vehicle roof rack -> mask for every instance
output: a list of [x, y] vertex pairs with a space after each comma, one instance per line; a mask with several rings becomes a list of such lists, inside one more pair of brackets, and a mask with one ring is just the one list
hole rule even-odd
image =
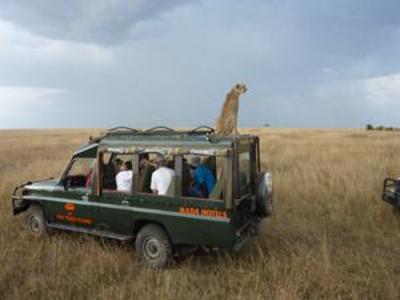
[[116, 126], [118, 127], [114, 127], [108, 130], [106, 133], [117, 132], [123, 131], [124, 132], [132, 132], [136, 133], [140, 131], [134, 128], [123, 126]]
[[191, 130], [183, 131], [178, 131], [166, 126], [158, 126], [154, 127], [144, 130], [140, 130], [133, 128], [125, 126], [119, 126], [111, 128], [106, 131], [101, 133], [97, 136], [94, 137], [90, 136], [89, 139], [89, 143], [97, 143], [101, 141], [105, 137], [110, 134], [133, 134], [144, 135], [156, 133], [161, 134], [174, 134], [197, 135], [206, 135], [209, 137], [215, 134], [215, 130], [211, 127], [205, 125], [201, 125]]
[[104, 138], [107, 134], [112, 133], [139, 133], [140, 131], [134, 128], [129, 127], [125, 126], [116, 126], [118, 127], [114, 127], [106, 131], [101, 133], [97, 136], [93, 137], [94, 136], [89, 136], [89, 143], [91, 144], [100, 142], [102, 138]]
[[189, 134], [202, 133], [210, 134], [214, 134], [215, 132], [214, 128], [204, 125], [200, 125], [202, 126], [197, 127], [192, 130], [188, 132]]
[[176, 131], [173, 129], [169, 127], [165, 126], [155, 126], [157, 127], [153, 127], [146, 130], [144, 132], [148, 133], [157, 132], [167, 132], [176, 133], [179, 131]]
[[144, 133], [169, 133], [186, 134], [190, 134], [188, 135], [195, 134], [213, 134], [215, 133], [214, 129], [208, 126], [203, 125], [188, 131], [178, 131], [166, 126], [158, 126], [145, 130]]

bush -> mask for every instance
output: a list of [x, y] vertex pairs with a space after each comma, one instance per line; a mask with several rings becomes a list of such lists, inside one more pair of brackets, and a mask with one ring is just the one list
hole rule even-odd
[[375, 127], [371, 124], [367, 124], [366, 126], [366, 130], [371, 130], [388, 131], [400, 131], [400, 128], [391, 126], [389, 127], [381, 126], [383, 125], [375, 126]]

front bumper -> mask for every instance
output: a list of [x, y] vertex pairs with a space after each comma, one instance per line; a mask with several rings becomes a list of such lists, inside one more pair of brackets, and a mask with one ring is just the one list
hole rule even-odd
[[398, 193], [394, 192], [384, 192], [382, 197], [382, 201], [383, 200], [388, 203], [400, 209], [400, 196]]
[[400, 209], [400, 180], [398, 179], [386, 178], [384, 182], [383, 194], [382, 195], [382, 200], [394, 206], [399, 209]]
[[31, 184], [30, 183], [26, 183], [15, 188], [12, 195], [12, 205], [13, 215], [17, 215], [24, 211], [28, 209], [29, 205], [29, 204], [23, 197], [23, 189], [27, 184]]

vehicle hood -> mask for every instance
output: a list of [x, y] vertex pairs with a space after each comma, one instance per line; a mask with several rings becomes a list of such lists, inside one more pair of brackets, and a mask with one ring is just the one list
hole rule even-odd
[[55, 190], [57, 185], [58, 185], [58, 180], [42, 180], [44, 181], [39, 181], [31, 183], [27, 183], [24, 188], [27, 190], [33, 190], [31, 191], [39, 190], [43, 190], [50, 191]]

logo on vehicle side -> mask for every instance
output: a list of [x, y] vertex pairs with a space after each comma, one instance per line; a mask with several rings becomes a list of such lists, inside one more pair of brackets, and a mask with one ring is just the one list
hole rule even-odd
[[202, 216], [218, 218], [228, 218], [228, 215], [226, 211], [211, 209], [204, 208], [198, 209], [200, 208], [184, 207], [180, 207], [179, 209], [179, 213], [185, 214], [198, 216]]
[[65, 203], [64, 206], [64, 208], [66, 211], [73, 212], [77, 209], [76, 208], [75, 204], [71, 203]]
[[92, 224], [93, 220], [89, 218], [83, 218], [71, 215], [56, 214], [55, 218], [61, 221], [67, 221], [73, 223], [77, 223], [81, 224], [90, 225]]
[[91, 225], [94, 221], [90, 218], [80, 217], [75, 216], [76, 209], [76, 205], [73, 203], [65, 203], [64, 205], [64, 209], [67, 213], [65, 214], [59, 213], [55, 215], [55, 219], [62, 221], [67, 221], [71, 223], [83, 224], [87, 225]]

